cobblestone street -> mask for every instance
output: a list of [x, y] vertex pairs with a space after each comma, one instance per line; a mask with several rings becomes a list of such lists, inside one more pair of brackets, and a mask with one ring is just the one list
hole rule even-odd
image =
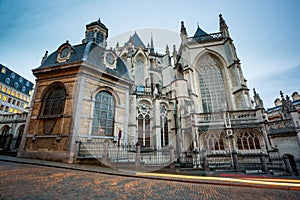
[[239, 199], [268, 199], [272, 200], [279, 199], [300, 199], [300, 191], [294, 191], [274, 189], [268, 189], [245, 187], [239, 187], [203, 184], [199, 184], [183, 183], [174, 181], [152, 180], [140, 178], [118, 176], [74, 170], [34, 165], [0, 161], [0, 189], [1, 199], [224, 199], [228, 199], [232, 200]]

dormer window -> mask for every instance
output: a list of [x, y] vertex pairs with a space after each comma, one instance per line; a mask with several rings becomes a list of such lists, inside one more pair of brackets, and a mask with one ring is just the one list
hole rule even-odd
[[72, 53], [72, 48], [70, 44], [68, 44], [68, 40], [67, 42], [59, 47], [58, 50], [57, 62], [65, 62], [70, 59], [70, 57]]

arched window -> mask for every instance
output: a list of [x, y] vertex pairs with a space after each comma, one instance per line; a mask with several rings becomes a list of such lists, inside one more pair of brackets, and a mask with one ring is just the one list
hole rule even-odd
[[65, 103], [66, 96], [66, 92], [64, 88], [59, 84], [56, 84], [52, 87], [51, 87], [44, 97], [43, 100], [43, 109], [41, 115], [46, 116], [55, 115], [59, 115], [63, 114]]
[[248, 132], [249, 131], [246, 131], [242, 132], [237, 135], [237, 139], [238, 149], [241, 150], [250, 150], [261, 149], [259, 137], [254, 133]]
[[161, 105], [160, 108], [160, 118], [161, 134], [161, 147], [163, 147], [169, 144], [168, 129], [168, 119], [167, 110], [165, 106]]
[[225, 133], [223, 132], [212, 132], [210, 131], [205, 134], [203, 138], [204, 148], [207, 150], [225, 150], [225, 146], [224, 142], [225, 138]]
[[109, 136], [113, 136], [114, 124], [114, 111], [115, 107], [114, 99], [111, 93], [110, 93], [106, 91], [101, 91], [96, 94], [95, 100], [93, 117], [92, 128], [92, 134], [94, 135]]
[[150, 147], [150, 110], [148, 106], [144, 104], [140, 106], [138, 110], [138, 142], [143, 146]]
[[222, 72], [218, 63], [216, 60], [207, 54], [200, 60], [198, 74], [200, 90], [201, 95], [202, 99], [203, 110], [205, 113], [208, 112], [216, 112], [221, 111], [226, 108], [227, 108], [227, 100], [225, 90], [224, 81], [222, 76]]
[[143, 86], [145, 85], [144, 70], [144, 62], [143, 57], [139, 55], [136, 60], [135, 76], [135, 81], [136, 85], [143, 85]]

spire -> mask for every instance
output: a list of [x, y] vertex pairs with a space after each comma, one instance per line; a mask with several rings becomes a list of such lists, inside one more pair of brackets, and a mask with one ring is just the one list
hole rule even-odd
[[170, 52], [168, 45], [166, 45], [166, 54], [169, 54]]
[[181, 42], [183, 43], [187, 43], [187, 34], [186, 29], [184, 25], [184, 23], [185, 22], [181, 21], [181, 31], [180, 29], [181, 35], [180, 33], [181, 38]]
[[255, 88], [253, 88], [254, 96], [254, 101], [256, 105], [255, 108], [263, 108], [264, 106], [263, 107], [263, 102], [258, 93], [257, 94]]
[[219, 17], [219, 28], [220, 32], [222, 32], [224, 37], [229, 37], [229, 34], [228, 27], [225, 21], [222, 16], [222, 14], [220, 14]]
[[187, 35], [186, 28], [185, 29], [184, 21], [181, 21], [181, 34]]
[[153, 37], [152, 33], [151, 32], [151, 36], [150, 49], [150, 53], [154, 54], [154, 50]]

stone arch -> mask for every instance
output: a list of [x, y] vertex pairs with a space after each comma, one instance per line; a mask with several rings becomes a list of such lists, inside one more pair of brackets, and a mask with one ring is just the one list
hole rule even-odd
[[227, 109], [230, 104], [230, 96], [228, 88], [229, 88], [229, 83], [226, 78], [226, 73], [225, 66], [222, 62], [222, 58], [215, 53], [206, 51], [208, 52], [202, 52], [195, 63], [195, 67], [194, 76], [196, 83], [201, 100], [202, 104], [203, 112], [219, 112], [225, 109]]
[[121, 103], [120, 97], [119, 96], [117, 92], [112, 88], [108, 86], [101, 86], [99, 87], [92, 92], [91, 97], [91, 99], [94, 103], [96, 95], [96, 94], [102, 91], [107, 91], [111, 93], [114, 98], [114, 100], [117, 106], [118, 104], [118, 107]]
[[15, 138], [16, 141], [15, 146], [14, 148], [17, 149], [19, 148], [23, 134], [24, 134], [25, 126], [25, 124], [22, 124], [17, 130]]
[[[40, 117], [42, 115], [62, 115], [64, 112], [65, 107], [65, 103], [66, 99], [69, 94], [68, 88], [66, 86], [63, 82], [56, 81], [52, 83], [42, 91], [41, 100], [41, 105], [39, 113]], [[50, 105], [54, 105], [53, 101], [56, 101], [59, 100], [61, 101], [57, 101], [61, 104], [58, 107], [54, 108]], [[62, 89], [64, 91], [59, 91]], [[52, 97], [50, 96], [53, 95]], [[55, 110], [56, 108], [56, 112]]]
[[10, 127], [7, 125], [3, 127], [2, 128], [0, 131], [0, 149], [6, 150], [9, 149], [10, 144], [12, 140], [12, 136], [13, 138], [12, 134], [8, 133], [10, 132]]

